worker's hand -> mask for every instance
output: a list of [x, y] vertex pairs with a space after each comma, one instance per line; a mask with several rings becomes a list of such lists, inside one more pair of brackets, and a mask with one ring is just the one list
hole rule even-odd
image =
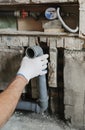
[[22, 60], [20, 69], [18, 71], [17, 75], [21, 75], [27, 79], [29, 81], [31, 79], [40, 75], [46, 74], [47, 73], [47, 69], [46, 71], [48, 61], [47, 58], [48, 58], [48, 54], [47, 54], [40, 56], [32, 59], [27, 57], [26, 55]]

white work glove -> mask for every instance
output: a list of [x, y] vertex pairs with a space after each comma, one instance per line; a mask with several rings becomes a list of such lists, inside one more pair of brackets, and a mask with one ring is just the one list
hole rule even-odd
[[26, 55], [22, 60], [20, 68], [17, 73], [17, 75], [21, 75], [27, 79], [29, 81], [31, 79], [40, 75], [43, 75], [47, 73], [47, 69], [46, 71], [48, 61], [47, 58], [48, 58], [48, 54], [43, 55], [38, 57], [36, 57], [32, 59], [33, 58], [28, 58]]

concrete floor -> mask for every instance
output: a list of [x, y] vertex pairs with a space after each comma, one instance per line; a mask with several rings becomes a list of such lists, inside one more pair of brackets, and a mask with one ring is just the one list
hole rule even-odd
[[4, 127], [1, 129], [0, 130], [78, 130], [71, 127], [71, 126], [69, 127], [61, 121], [60, 121], [55, 117], [53, 115], [53, 117], [49, 115], [45, 114], [47, 115], [43, 114], [42, 115], [38, 114], [32, 113], [23, 112], [25, 113], [21, 112], [15, 112], [13, 115]]

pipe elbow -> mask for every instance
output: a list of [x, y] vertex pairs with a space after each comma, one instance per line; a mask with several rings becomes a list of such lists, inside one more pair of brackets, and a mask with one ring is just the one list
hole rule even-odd
[[[45, 111], [48, 107], [48, 97], [47, 90], [46, 79], [45, 75], [40, 76], [42, 75], [40, 75], [38, 78], [38, 82], [39, 96], [39, 105], [41, 109], [41, 111]], [[28, 47], [26, 50], [26, 55], [31, 58], [37, 57], [43, 55], [43, 51], [41, 47], [39, 46], [30, 46], [32, 47]]]
[[26, 50], [26, 56], [30, 57], [31, 58], [37, 57], [43, 55], [43, 51], [41, 47], [39, 46], [30, 46], [32, 47], [28, 47]]

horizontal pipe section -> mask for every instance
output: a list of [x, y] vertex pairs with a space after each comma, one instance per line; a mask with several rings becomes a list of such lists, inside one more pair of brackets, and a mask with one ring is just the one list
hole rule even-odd
[[41, 110], [40, 106], [36, 103], [31, 102], [27, 101], [19, 101], [18, 105], [17, 105], [16, 109], [22, 110], [26, 110], [29, 111], [27, 110], [32, 111], [38, 113], [42, 112], [41, 111]]

